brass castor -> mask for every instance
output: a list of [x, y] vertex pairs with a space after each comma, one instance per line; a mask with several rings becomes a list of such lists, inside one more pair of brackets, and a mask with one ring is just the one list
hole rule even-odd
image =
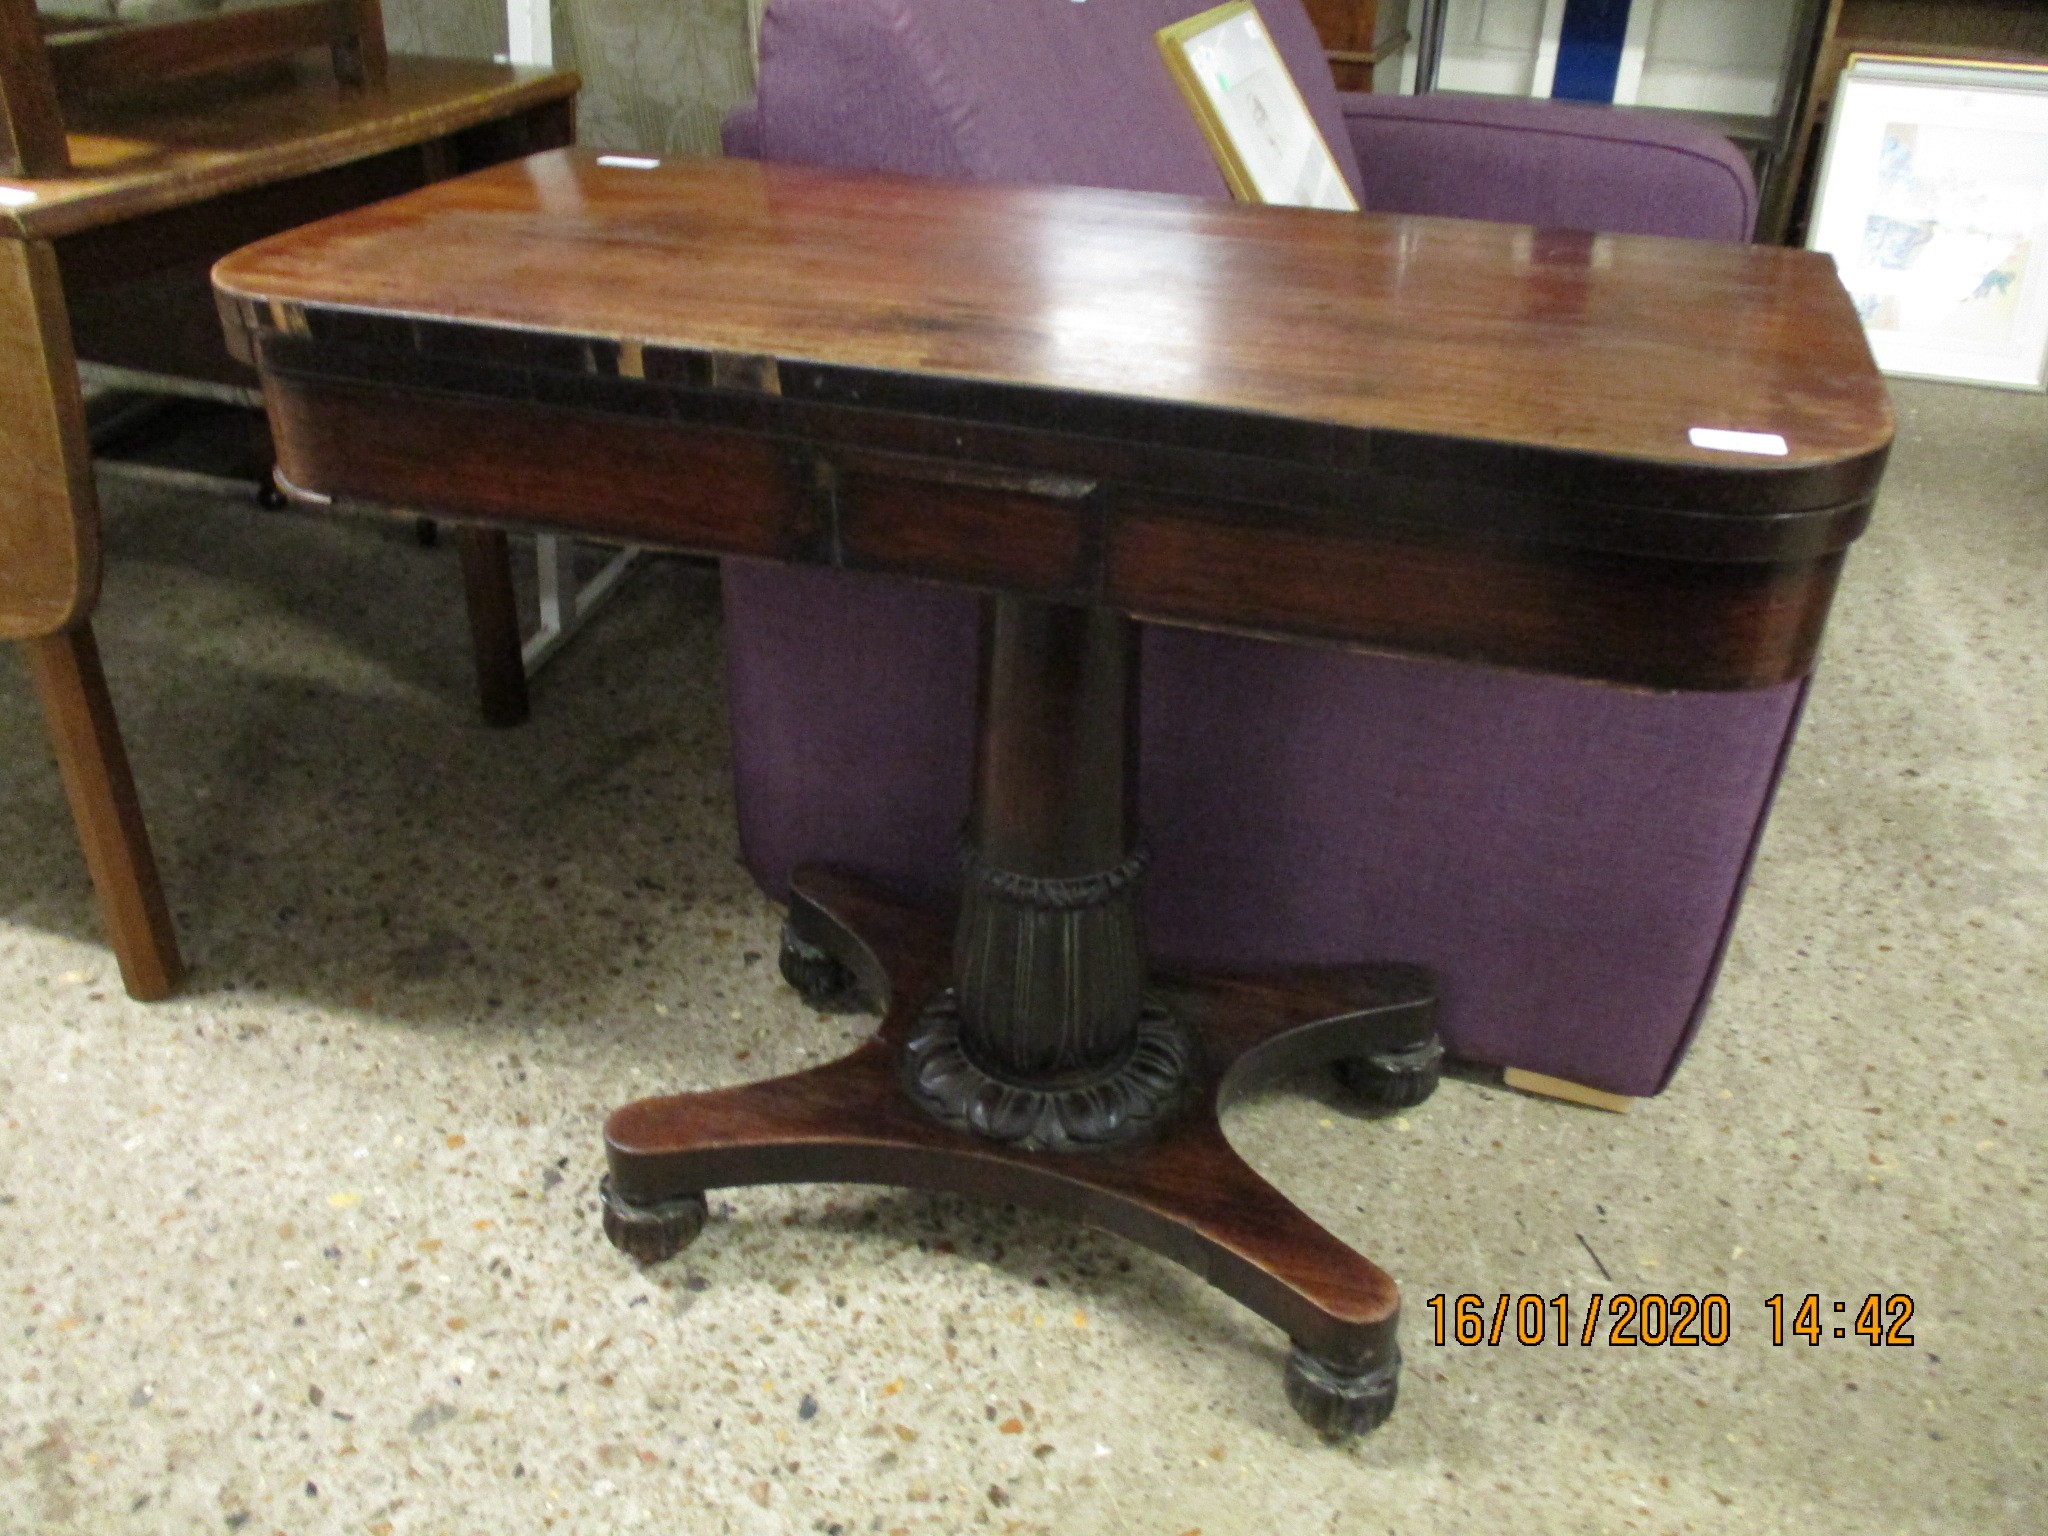
[[786, 922], [781, 933], [778, 964], [782, 977], [802, 998], [807, 1005], [821, 1012], [858, 1011], [860, 1003], [852, 973], [823, 949], [799, 937]]
[[601, 1185], [604, 1233], [613, 1246], [642, 1264], [653, 1265], [672, 1257], [699, 1235], [708, 1217], [708, 1205], [703, 1193], [683, 1193], [649, 1205], [631, 1204], [618, 1195], [607, 1176]]
[[1395, 1407], [1400, 1367], [1398, 1348], [1384, 1364], [1361, 1373], [1347, 1373], [1334, 1368], [1296, 1346], [1291, 1351], [1285, 1373], [1285, 1389], [1289, 1401], [1303, 1420], [1327, 1440], [1342, 1440], [1367, 1433], [1385, 1421]]
[[1444, 1051], [1435, 1033], [1403, 1048], [1359, 1056], [1340, 1058], [1333, 1065], [1338, 1079], [1354, 1096], [1370, 1107], [1391, 1110], [1409, 1108], [1424, 1102], [1439, 1085]]

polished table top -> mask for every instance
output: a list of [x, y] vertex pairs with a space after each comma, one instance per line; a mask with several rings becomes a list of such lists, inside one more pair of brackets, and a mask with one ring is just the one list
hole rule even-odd
[[[234, 347], [263, 360], [285, 460], [316, 491], [382, 496], [403, 488], [449, 510], [733, 552], [816, 558], [1104, 601], [1147, 616], [1349, 640], [1674, 686], [1747, 686], [1795, 675], [1809, 662], [1836, 557], [1863, 527], [1892, 432], [1887, 397], [1829, 258], [1803, 251], [1541, 230], [1460, 220], [1322, 213], [1090, 189], [967, 186], [726, 160], [614, 165], [587, 151], [554, 151], [265, 240], [221, 262], [214, 276]], [[785, 508], [779, 535], [708, 526], [676, 482], [633, 483], [653, 419], [830, 449], [841, 492], [867, 452], [907, 453], [939, 468], [1014, 470], [1017, 510], [980, 528], [982, 544], [1026, 537], [1026, 501], [1089, 501], [1065, 547], [1007, 573], [834, 548], [803, 553], [802, 509]], [[318, 446], [330, 411], [293, 413], [288, 383], [491, 402], [494, 421], [639, 417], [640, 435], [610, 442], [618, 507], [589, 506], [531, 476], [495, 491], [474, 473], [408, 480], [363, 421], [347, 454]], [[1745, 636], [1697, 668], [1674, 655], [1639, 666], [1563, 648], [1463, 636], [1518, 601], [1531, 625], [1590, 601], [1591, 584], [1656, 576], [1601, 652], [1642, 651], [1674, 583], [1748, 584]], [[1249, 529], [1268, 550], [1300, 537], [1340, 563], [1377, 541], [1379, 563], [1325, 572], [1355, 596], [1305, 599], [1296, 573], [1271, 573], [1284, 602], [1233, 595], [1202, 574], [1253, 557], [1228, 537]], [[1438, 589], [1469, 555], [1520, 569], [1418, 624], [1335, 611], [1382, 576]], [[1778, 456], [1698, 446], [1697, 428], [1782, 436]], [[1569, 550], [1576, 572], [1538, 593], [1528, 575]], [[1675, 564], [1744, 567], [1742, 576], [1678, 577]], [[1634, 562], [1626, 572], [1593, 569], [1602, 555]], [[1215, 532], [1188, 544], [1189, 517]]]

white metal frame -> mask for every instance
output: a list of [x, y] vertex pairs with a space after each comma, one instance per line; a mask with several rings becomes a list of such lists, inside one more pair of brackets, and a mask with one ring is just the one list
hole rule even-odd
[[507, 62], [548, 67], [554, 64], [551, 0], [506, 0], [508, 51]]
[[1620, 106], [1635, 105], [1639, 100], [1651, 29], [1657, 8], [1656, 0], [1632, 0], [1612, 102]]
[[113, 390], [129, 390], [160, 396], [173, 396], [213, 401], [261, 410], [264, 403], [261, 391], [257, 389], [79, 360], [77, 370], [82, 384]]
[[1567, 0], [1547, 0], [1541, 21], [1529, 95], [1538, 98], [1548, 98], [1553, 91], [1555, 73], [1561, 46], [1561, 32]]
[[181, 469], [104, 456], [98, 451], [103, 440], [117, 435], [122, 427], [164, 408], [167, 396], [195, 399], [260, 410], [264, 401], [260, 391], [232, 385], [82, 361], [76, 365], [81, 384], [87, 391], [133, 392], [141, 398], [129, 407], [91, 423], [92, 459], [94, 473], [228, 498], [261, 496], [262, 483], [202, 471]]
[[534, 540], [538, 572], [539, 626], [522, 645], [522, 662], [530, 677], [564, 646], [610, 596], [639, 560], [639, 548], [618, 548], [588, 583], [577, 585], [575, 559], [577, 541], [554, 535], [540, 535]]

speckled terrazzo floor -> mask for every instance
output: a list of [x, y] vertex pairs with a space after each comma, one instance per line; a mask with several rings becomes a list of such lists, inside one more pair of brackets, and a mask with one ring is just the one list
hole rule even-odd
[[[1712, 1017], [1673, 1091], [1623, 1119], [1519, 1097], [1472, 1076], [1395, 1121], [1357, 1119], [1314, 1083], [1269, 1095], [1235, 1117], [1232, 1134], [1263, 1171], [1404, 1282], [1409, 1365], [1394, 1421], [1349, 1450], [1316, 1443], [1282, 1401], [1277, 1334], [1165, 1262], [1057, 1219], [856, 1187], [738, 1191], [681, 1259], [643, 1273], [599, 1239], [594, 1200], [602, 1112], [646, 1091], [746, 1080], [838, 1052], [864, 1024], [810, 1013], [774, 977], [776, 915], [736, 866], [727, 789], [715, 580], [680, 563], [652, 565], [539, 687], [535, 722], [507, 735], [474, 724], [453, 560], [381, 525], [268, 515], [164, 492], [112, 491], [102, 642], [194, 976], [181, 999], [142, 1007], [120, 992], [19, 665], [0, 675], [0, 1532], [1205, 1532], [2038, 1533], [2048, 1529], [2043, 1107], [2048, 1101], [2048, 409], [2038, 398], [1902, 385], [1902, 439], [1877, 525], [1852, 558], [1815, 696]], [[1425, 1299], [1436, 1292], [1590, 1294], [1621, 1289], [1726, 1293], [1733, 1337], [1722, 1349], [1434, 1347]], [[1769, 1345], [1766, 1295], [1859, 1299], [1872, 1290], [1913, 1296], [1912, 1347]]]

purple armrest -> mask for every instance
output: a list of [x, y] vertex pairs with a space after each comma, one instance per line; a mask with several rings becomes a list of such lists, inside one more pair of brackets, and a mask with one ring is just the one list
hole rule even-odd
[[1361, 169], [1367, 209], [1382, 212], [1432, 214], [1555, 227], [1739, 241], [1751, 238], [1757, 207], [1754, 181], [1746, 161], [1724, 136], [1664, 114], [1544, 100], [1439, 93], [1422, 96], [1344, 94], [1342, 104], [1349, 136]]

